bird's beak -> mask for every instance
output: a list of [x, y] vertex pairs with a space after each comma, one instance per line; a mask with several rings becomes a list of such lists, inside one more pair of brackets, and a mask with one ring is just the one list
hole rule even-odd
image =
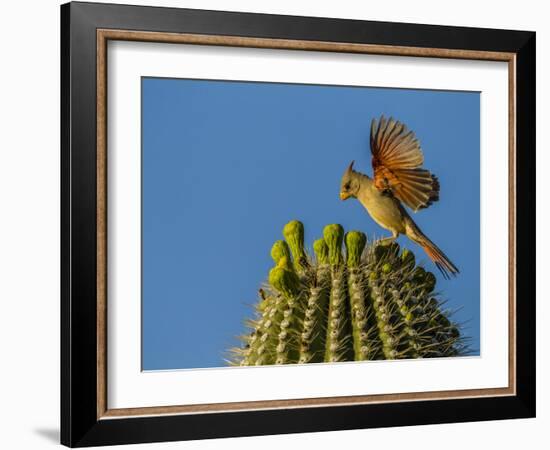
[[350, 196], [350, 194], [346, 192], [340, 192], [340, 198], [342, 201], [347, 200]]

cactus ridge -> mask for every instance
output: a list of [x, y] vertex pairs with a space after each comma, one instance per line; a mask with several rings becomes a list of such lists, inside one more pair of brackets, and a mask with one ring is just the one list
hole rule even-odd
[[229, 364], [247, 366], [256, 365], [353, 361], [460, 356], [469, 354], [468, 339], [462, 335], [460, 325], [452, 321], [453, 311], [448, 310], [435, 291], [436, 279], [434, 275], [416, 264], [414, 253], [408, 249], [401, 250], [397, 243], [386, 244], [379, 241], [369, 241], [364, 233], [357, 231], [345, 232], [340, 224], [327, 225], [323, 231], [323, 237], [313, 243], [314, 258], [310, 255], [304, 246], [304, 228], [301, 222], [293, 220], [282, 229], [285, 240], [276, 241], [270, 251], [275, 264], [269, 273], [268, 281], [259, 291], [259, 300], [255, 307], [254, 318], [245, 322], [249, 332], [240, 337], [242, 345], [230, 350]]

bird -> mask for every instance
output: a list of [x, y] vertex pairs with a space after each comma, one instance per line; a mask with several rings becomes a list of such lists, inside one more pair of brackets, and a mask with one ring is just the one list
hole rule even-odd
[[375, 117], [371, 122], [370, 137], [370, 147], [372, 158], [373, 178], [354, 170], [353, 160], [342, 176], [340, 190], [340, 200], [357, 199], [377, 224], [391, 232], [392, 236], [381, 239], [384, 244], [392, 242], [402, 234], [420, 246], [446, 279], [458, 274], [459, 270], [438, 246], [425, 235], [409, 214], [404, 205], [415, 212], [428, 207], [439, 200], [440, 183], [437, 177], [422, 167], [424, 159], [420, 144], [415, 134], [403, 123], [391, 117], [387, 119], [382, 115], [378, 121]]

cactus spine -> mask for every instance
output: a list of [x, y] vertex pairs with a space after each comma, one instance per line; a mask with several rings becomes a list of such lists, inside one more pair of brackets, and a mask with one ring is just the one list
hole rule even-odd
[[[345, 234], [341, 225], [334, 224], [324, 227], [323, 236], [312, 244], [315, 257], [310, 257], [304, 246], [304, 227], [300, 221], [291, 221], [283, 229], [284, 240], [276, 241], [270, 251], [275, 264], [269, 273], [267, 285], [260, 289], [255, 318], [246, 323], [252, 331], [242, 337], [243, 346], [232, 349], [233, 357], [230, 363], [244, 366], [255, 365], [373, 360], [457, 356], [468, 354], [467, 340], [462, 336], [458, 325], [450, 320], [450, 314], [434, 293], [436, 277], [417, 265], [413, 254], [408, 248], [401, 251], [397, 243], [385, 244], [368, 242], [365, 234], [359, 231], [351, 231]], [[346, 251], [342, 253], [343, 243]]]

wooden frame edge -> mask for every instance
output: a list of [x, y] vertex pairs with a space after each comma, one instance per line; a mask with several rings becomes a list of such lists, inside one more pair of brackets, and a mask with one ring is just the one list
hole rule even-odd
[[122, 30], [99, 28], [97, 32], [98, 40], [117, 40], [147, 42], [172, 43], [257, 48], [334, 52], [372, 54], [418, 57], [429, 57], [499, 61], [510, 61], [515, 57], [515, 53], [474, 50], [470, 50], [400, 46], [373, 44], [343, 43], [337, 42], [245, 37], [222, 35], [211, 35], [187, 33], [177, 33]]
[[147, 416], [197, 414], [238, 412], [241, 411], [257, 411], [271, 409], [283, 409], [348, 406], [371, 404], [424, 401], [428, 400], [435, 401], [452, 400], [468, 398], [502, 397], [515, 395], [511, 388], [492, 388], [488, 389], [477, 389], [457, 391], [440, 391], [413, 393], [349, 396], [326, 397], [280, 400], [275, 400], [240, 402], [167, 406], [107, 409], [99, 419], [110, 419]]
[[[180, 414], [213, 413], [308, 407], [343, 406], [366, 404], [511, 396], [516, 395], [516, 325], [515, 321], [516, 307], [516, 238], [515, 234], [516, 218], [516, 186], [515, 173], [516, 143], [516, 53], [502, 52], [347, 43], [211, 35], [123, 30], [99, 28], [96, 32], [97, 42], [97, 252], [97, 420], [109, 420], [126, 417], [137, 417]], [[508, 62], [509, 80], [509, 251], [511, 255], [509, 262], [509, 387], [412, 393], [332, 397], [186, 405], [160, 406], [108, 409], [107, 400], [107, 300], [106, 296], [107, 282], [107, 231], [106, 227], [107, 195], [107, 44], [108, 40], [190, 44], [275, 49], [372, 54], [399, 56], [481, 60]]]
[[517, 294], [516, 286], [517, 282], [516, 257], [516, 204], [517, 200], [516, 183], [516, 81], [516, 54], [508, 62], [508, 82], [509, 92], [508, 96], [509, 108], [508, 136], [509, 142], [509, 159], [508, 170], [509, 192], [508, 196], [509, 218], [508, 228], [509, 234], [509, 240], [508, 244], [509, 252], [509, 265], [508, 269], [509, 281], [509, 361], [509, 385], [513, 390], [513, 395], [517, 394], [516, 372], [517, 357], [516, 336], [517, 331], [516, 320], [516, 310]]
[[107, 346], [107, 218], [107, 97], [107, 41], [101, 33], [97, 33], [97, 130], [97, 157], [96, 161], [97, 179], [96, 193], [97, 197], [97, 215], [96, 219], [97, 233], [97, 272], [96, 276], [97, 284], [97, 406], [97, 418], [104, 416], [107, 410], [107, 362], [106, 358]]

